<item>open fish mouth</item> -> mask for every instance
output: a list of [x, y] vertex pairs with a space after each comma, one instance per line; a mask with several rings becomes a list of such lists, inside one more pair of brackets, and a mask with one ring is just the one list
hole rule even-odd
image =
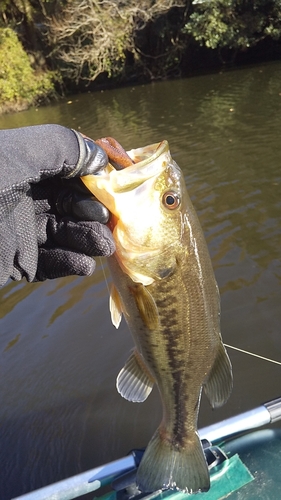
[[158, 158], [161, 154], [167, 151], [169, 147], [167, 142], [168, 141], [164, 140], [159, 143], [155, 143], [147, 146], [127, 151], [127, 153], [134, 163], [138, 163], [139, 167], [151, 162]]
[[[126, 152], [118, 142], [111, 138], [104, 138], [96, 141], [105, 151], [108, 154], [109, 162], [105, 169], [98, 175], [87, 175], [80, 178], [89, 191], [114, 215], [118, 217], [120, 208], [116, 208], [121, 198], [128, 206], [137, 206], [137, 200], [144, 189], [148, 194], [156, 180], [168, 169], [169, 165], [175, 166], [170, 154], [169, 145], [166, 140], [143, 147], [131, 150]], [[130, 194], [130, 198], [122, 198], [123, 194]], [[111, 146], [110, 141], [114, 141], [115, 147]]]
[[134, 162], [134, 164], [126, 168], [113, 177], [112, 182], [112, 187], [117, 194], [128, 190], [132, 190], [138, 187], [150, 179], [158, 176], [166, 169], [169, 158], [169, 147], [168, 142], [165, 140], [162, 142], [131, 150], [127, 152], [129, 156]]
[[[166, 140], [140, 148], [135, 149], [125, 152], [121, 146], [120, 147], [124, 152], [132, 161], [131, 166], [122, 165], [122, 157], [117, 166], [116, 164], [114, 151], [107, 147], [105, 142], [98, 140], [97, 143], [101, 145], [109, 156], [109, 165], [95, 177], [105, 179], [110, 178], [110, 183], [112, 191], [116, 193], [120, 193], [132, 190], [138, 187], [146, 181], [161, 174], [165, 169], [170, 158], [169, 146]], [[81, 179], [95, 196], [95, 192], [90, 188], [95, 184], [88, 178], [94, 176], [85, 176]]]

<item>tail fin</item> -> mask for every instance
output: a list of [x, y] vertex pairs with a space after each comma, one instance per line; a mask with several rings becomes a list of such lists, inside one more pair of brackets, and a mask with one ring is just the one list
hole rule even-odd
[[158, 428], [148, 445], [138, 469], [136, 482], [139, 488], [142, 492], [153, 492], [162, 489], [173, 489], [180, 490], [187, 493], [194, 493], [200, 491], [208, 491], [210, 484], [209, 472], [200, 440], [196, 432], [194, 432], [187, 448], [177, 448], [171, 443], [161, 438]]

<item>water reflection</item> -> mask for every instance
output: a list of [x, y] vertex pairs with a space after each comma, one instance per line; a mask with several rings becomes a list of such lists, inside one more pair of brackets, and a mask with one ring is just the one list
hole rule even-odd
[[[281, 319], [280, 297], [281, 199], [280, 140], [281, 118], [281, 63], [274, 63], [235, 71], [175, 81], [73, 96], [64, 102], [0, 118], [1, 128], [53, 122], [76, 128], [93, 137], [113, 135], [128, 149], [167, 139], [174, 157], [184, 171], [189, 191], [204, 229], [222, 296], [222, 329], [225, 342], [281, 361], [280, 323]], [[145, 445], [159, 422], [161, 411], [156, 390], [142, 405], [134, 405], [122, 400], [115, 390], [115, 379], [133, 344], [124, 323], [118, 332], [112, 327], [108, 312], [108, 292], [100, 262], [92, 278], [68, 278], [36, 284], [10, 283], [0, 290], [1, 405], [0, 410], [0, 498], [5, 500], [20, 493], [123, 455], [132, 448]], [[230, 350], [234, 371], [234, 393], [228, 405], [214, 413], [203, 398], [199, 424], [204, 425], [250, 408], [280, 394], [280, 367]]]

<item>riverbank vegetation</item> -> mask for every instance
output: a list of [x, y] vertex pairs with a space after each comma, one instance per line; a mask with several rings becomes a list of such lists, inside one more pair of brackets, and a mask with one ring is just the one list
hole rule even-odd
[[0, 29], [0, 113], [11, 111], [15, 111], [24, 109], [40, 99], [51, 97], [54, 92], [53, 74], [47, 70], [43, 71], [38, 69], [36, 70], [32, 68], [28, 55], [25, 51], [15, 32], [9, 28]]
[[281, 0], [60, 0], [2, 0], [0, 8], [0, 113], [12, 109], [17, 110], [53, 97], [55, 93], [59, 94], [111, 85], [187, 75], [196, 70], [245, 59], [249, 62], [260, 53], [265, 57], [280, 56], [281, 22]]

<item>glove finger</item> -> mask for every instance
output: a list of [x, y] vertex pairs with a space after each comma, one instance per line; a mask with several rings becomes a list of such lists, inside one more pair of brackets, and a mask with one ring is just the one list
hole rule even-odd
[[78, 199], [73, 204], [73, 214], [76, 218], [80, 220], [97, 221], [103, 224], [107, 223], [109, 219], [109, 212], [105, 206], [92, 196]]
[[68, 179], [78, 176], [82, 176], [92, 174], [97, 174], [101, 170], [105, 168], [108, 163], [108, 159], [107, 155], [103, 149], [91, 139], [85, 136], [83, 136], [77, 131], [73, 130], [77, 138], [79, 144], [80, 150], [80, 157], [78, 162], [75, 168], [69, 173], [69, 172], [64, 173], [64, 177]]
[[76, 191], [72, 191], [65, 189], [60, 192], [58, 197], [56, 201], [56, 208], [60, 215], [65, 216], [71, 216], [75, 217], [75, 219], [83, 221], [87, 220], [90, 221], [97, 221], [103, 224], [107, 223], [109, 219], [109, 212], [106, 207], [99, 202], [94, 196], [87, 194], [82, 194]]
[[57, 184], [52, 180], [47, 179], [35, 184], [31, 184], [31, 192], [34, 205], [35, 213], [37, 214], [50, 212], [52, 208], [52, 199], [54, 194], [57, 190]]
[[86, 276], [90, 276], [94, 272], [96, 264], [93, 258], [88, 256], [61, 248], [48, 249], [42, 248], [39, 250], [37, 271], [35, 280], [40, 281], [73, 275]]
[[102, 147], [90, 139], [85, 138], [85, 142], [87, 151], [87, 155], [88, 157], [84, 165], [81, 169], [79, 173], [79, 177], [83, 175], [96, 174], [100, 171], [104, 169], [108, 163], [108, 158], [106, 153]]
[[51, 245], [70, 249], [91, 256], [102, 256], [109, 257], [115, 250], [115, 246], [112, 234], [108, 227], [95, 221], [75, 221], [64, 218], [58, 222], [52, 217], [50, 217], [47, 224], [47, 229], [48, 239], [46, 243], [48, 244], [48, 240], [55, 242]]

